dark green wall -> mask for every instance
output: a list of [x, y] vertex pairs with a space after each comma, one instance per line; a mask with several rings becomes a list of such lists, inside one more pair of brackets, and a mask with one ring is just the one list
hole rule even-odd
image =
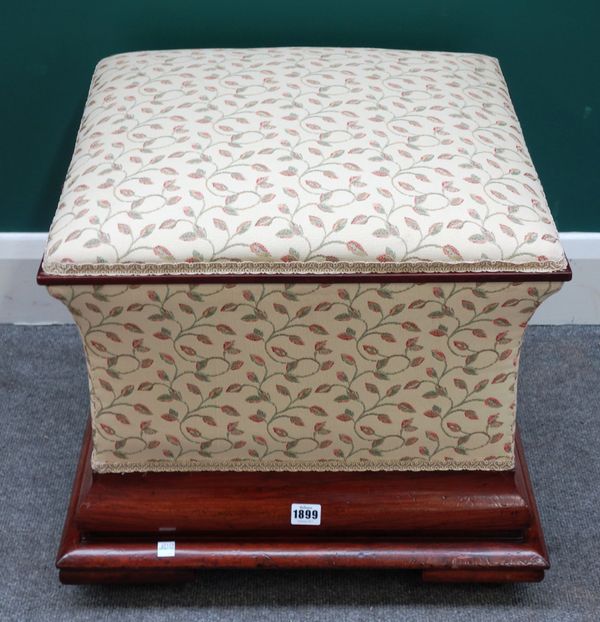
[[362, 46], [480, 52], [499, 57], [527, 140], [560, 230], [600, 230], [599, 180], [600, 112], [600, 2], [596, 0], [565, 1], [545, 0], [254, 0], [25, 0], [19, 2], [0, 1], [0, 185], [0, 231], [46, 231], [56, 205], [69, 160], [93, 68], [100, 58], [119, 52], [158, 48], [302, 45]]

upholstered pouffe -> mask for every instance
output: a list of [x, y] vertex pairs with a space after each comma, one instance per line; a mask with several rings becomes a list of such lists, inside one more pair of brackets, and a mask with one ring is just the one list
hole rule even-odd
[[274, 49], [198, 50], [127, 53], [102, 60], [96, 69], [71, 163], [38, 280], [69, 308], [80, 329], [87, 359], [91, 399], [92, 469], [96, 474], [162, 471], [513, 471], [515, 467], [515, 410], [520, 345], [525, 327], [538, 305], [557, 290], [570, 273], [540, 182], [533, 167], [497, 61], [482, 55], [365, 49], [279, 48]]

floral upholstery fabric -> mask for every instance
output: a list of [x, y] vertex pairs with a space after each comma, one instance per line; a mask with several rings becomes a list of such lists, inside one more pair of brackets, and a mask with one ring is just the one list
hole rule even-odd
[[526, 323], [539, 303], [561, 287], [559, 283], [513, 283], [365, 284], [252, 284], [52, 286], [49, 292], [70, 308], [83, 338], [90, 379], [94, 447], [93, 467], [96, 471], [177, 470], [365, 470], [510, 469], [513, 465], [513, 438], [519, 350]]
[[551, 271], [565, 267], [565, 260], [540, 182], [530, 158], [497, 60], [482, 55], [372, 49], [278, 48], [274, 49], [192, 50], [129, 53], [103, 59], [96, 69], [68, 174], [50, 235], [43, 268], [50, 274], [100, 274], [272, 272], [382, 272], [498, 270]]

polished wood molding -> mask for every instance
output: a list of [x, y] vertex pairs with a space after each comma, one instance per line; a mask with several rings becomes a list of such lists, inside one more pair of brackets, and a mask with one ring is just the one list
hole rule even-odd
[[[93, 474], [91, 468], [91, 429], [87, 426], [57, 560], [62, 583], [163, 582], [191, 580], [195, 570], [206, 568], [375, 568], [419, 570], [427, 581], [456, 582], [540, 581], [549, 563], [520, 439], [517, 437], [515, 471], [391, 472], [264, 473], [214, 472], [175, 473]], [[290, 502], [322, 504], [322, 526], [290, 526]], [[176, 556], [158, 559], [156, 549], [158, 540], [176, 541]]]
[[170, 284], [174, 283], [193, 284], [213, 283], [234, 284], [289, 283], [432, 283], [459, 282], [559, 282], [572, 280], [572, 273], [569, 263], [564, 270], [549, 272], [510, 272], [506, 271], [482, 272], [443, 272], [386, 273], [322, 274], [207, 274], [115, 276], [99, 275], [86, 276], [46, 274], [40, 264], [37, 275], [37, 283], [44, 286], [61, 285], [96, 285], [119, 284], [137, 285], [146, 284]]
[[540, 569], [533, 569], [485, 570], [480, 569], [478, 570], [424, 570], [422, 573], [422, 578], [425, 582], [448, 583], [503, 583], [526, 582], [539, 582], [543, 580], [544, 576], [544, 570]]
[[[526, 487], [520, 473], [480, 471], [465, 472], [449, 471], [419, 472], [402, 471], [346, 472], [162, 472], [118, 474], [92, 474], [88, 468], [82, 481], [75, 519], [76, 526], [81, 532], [136, 533], [174, 531], [178, 534], [203, 534], [212, 538], [225, 537], [232, 533], [254, 537], [289, 536], [296, 538], [331, 536], [422, 535], [456, 534], [466, 532], [482, 534], [504, 532], [515, 536], [529, 525], [531, 516]], [[289, 525], [291, 503], [319, 503], [326, 500], [322, 525], [299, 528]]]

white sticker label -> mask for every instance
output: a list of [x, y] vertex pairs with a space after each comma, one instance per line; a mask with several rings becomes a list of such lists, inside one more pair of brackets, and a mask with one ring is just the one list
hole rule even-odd
[[175, 557], [175, 541], [159, 541], [157, 544], [157, 557]]
[[295, 503], [291, 505], [291, 525], [321, 525], [321, 504], [299, 504]]

